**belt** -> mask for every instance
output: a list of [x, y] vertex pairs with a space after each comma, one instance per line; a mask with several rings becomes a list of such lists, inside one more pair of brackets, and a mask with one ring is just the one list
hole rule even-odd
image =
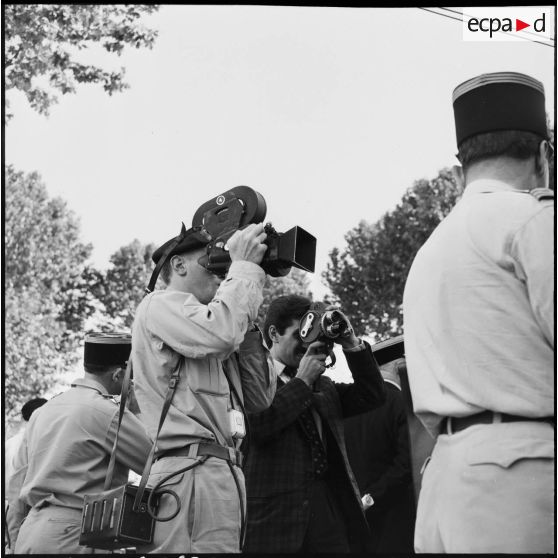
[[164, 457], [179, 456], [195, 457], [200, 456], [207, 456], [216, 457], [227, 461], [242, 468], [243, 460], [242, 452], [231, 447], [222, 446], [216, 443], [210, 442], [200, 442], [198, 443], [193, 443], [176, 449], [172, 449], [164, 452], [158, 457], [158, 460]]
[[554, 425], [555, 417], [528, 417], [495, 412], [491, 411], [484, 411], [476, 414], [463, 417], [444, 417], [441, 424], [441, 433], [452, 434], [463, 430], [473, 425], [480, 424], [502, 423], [528, 421], [547, 422]]

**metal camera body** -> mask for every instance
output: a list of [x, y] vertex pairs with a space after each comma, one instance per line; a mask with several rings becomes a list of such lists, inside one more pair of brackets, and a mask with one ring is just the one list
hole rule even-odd
[[334, 309], [326, 310], [322, 310], [314, 308], [306, 312], [299, 322], [299, 335], [303, 342], [309, 344], [318, 341], [324, 342], [331, 361], [326, 367], [331, 367], [336, 363], [336, 358], [333, 349], [334, 340], [344, 335], [350, 330], [350, 326], [344, 315], [339, 311]]
[[[238, 230], [244, 228], [252, 223], [259, 223], [264, 220], [267, 208], [263, 196], [248, 186], [237, 186], [202, 204], [195, 213], [192, 222], [193, 227], [202, 227], [212, 236], [212, 241], [207, 245], [206, 254], [198, 262], [209, 271], [216, 274], [226, 274], [231, 261], [226, 245], [231, 236]], [[267, 237], [265, 243], [268, 248], [260, 265], [269, 276], [278, 277], [287, 275], [293, 266], [306, 271], [313, 272], [315, 267], [316, 238], [297, 225], [284, 233], [279, 233], [269, 223], [264, 226]]]

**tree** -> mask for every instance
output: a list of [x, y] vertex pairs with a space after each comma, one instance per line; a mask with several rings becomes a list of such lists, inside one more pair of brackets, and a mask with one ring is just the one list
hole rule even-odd
[[263, 291], [264, 299], [258, 314], [258, 324], [263, 327], [266, 313], [272, 300], [282, 295], [295, 294], [306, 296], [311, 299], [312, 297], [309, 287], [309, 279], [307, 273], [303, 271], [293, 267], [287, 276], [278, 278], [267, 276]]
[[402, 300], [404, 287], [409, 269], [416, 253], [442, 219], [448, 214], [462, 193], [462, 186], [457, 184], [450, 170], [444, 169], [431, 181], [419, 180], [405, 194], [394, 210], [385, 214], [377, 223], [372, 224], [362, 221], [345, 235], [346, 246], [342, 252], [336, 247], [329, 253], [330, 261], [323, 275], [333, 294], [333, 301], [341, 304], [357, 333], [375, 336], [378, 340], [402, 333]]
[[107, 51], [120, 55], [127, 44], [136, 48], [152, 46], [157, 33], [138, 22], [142, 15], [152, 13], [158, 9], [158, 5], [142, 5], [20, 4], [12, 3], [4, 6], [4, 35], [5, 39], [4, 62], [5, 90], [17, 89], [25, 94], [31, 106], [40, 113], [47, 115], [51, 105], [58, 101], [54, 92], [65, 94], [75, 92], [77, 83], [99, 83], [109, 95], [128, 87], [124, 80], [124, 68], [117, 71], [108, 71], [96, 66], [80, 62], [78, 52], [98, 44]]
[[92, 310], [92, 296], [88, 291], [88, 276], [92, 273], [85, 263], [90, 254], [92, 247], [79, 241], [79, 221], [60, 198], [49, 198], [38, 173], [24, 174], [8, 166], [6, 170], [5, 197], [5, 385], [8, 414], [12, 414], [16, 406], [30, 397], [39, 395], [55, 383], [59, 375], [69, 370], [77, 361], [76, 351], [79, 344], [84, 321]]
[[111, 267], [103, 274], [95, 292], [96, 296], [104, 305], [106, 313], [114, 322], [112, 328], [122, 328], [130, 329], [132, 324], [136, 309], [145, 294], [145, 290], [153, 269], [151, 257], [156, 247], [153, 243], [145, 245], [135, 238], [131, 243], [118, 249], [110, 258]]

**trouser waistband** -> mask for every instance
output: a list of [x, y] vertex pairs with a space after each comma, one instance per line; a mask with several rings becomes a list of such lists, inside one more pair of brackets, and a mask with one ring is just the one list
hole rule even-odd
[[224, 446], [211, 442], [196, 442], [182, 447], [166, 451], [159, 456], [158, 460], [165, 457], [182, 456], [194, 458], [198, 456], [210, 456], [219, 458], [227, 461], [242, 468], [243, 460], [242, 452], [231, 447]]
[[547, 422], [551, 424], [555, 424], [555, 417], [528, 417], [490, 411], [484, 411], [476, 414], [463, 417], [444, 417], [441, 426], [441, 433], [446, 434], [452, 434], [463, 430], [473, 425], [480, 424], [502, 423], [528, 421], [543, 422]]

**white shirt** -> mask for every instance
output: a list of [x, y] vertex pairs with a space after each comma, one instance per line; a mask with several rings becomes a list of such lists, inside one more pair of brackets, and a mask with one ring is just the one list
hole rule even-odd
[[442, 416], [463, 416], [489, 410], [531, 417], [553, 416], [554, 412], [553, 382], [554, 358], [554, 261], [553, 254], [554, 232], [554, 210], [552, 200], [540, 201], [528, 193], [514, 190], [501, 181], [479, 180], [468, 185], [461, 200], [440, 224], [417, 254], [408, 276], [403, 299], [406, 357], [415, 413], [434, 434]]
[[14, 459], [22, 442], [24, 435], [26, 424], [13, 436], [5, 441], [4, 461], [5, 471], [5, 477], [6, 487], [9, 483], [9, 480], [14, 471]]

